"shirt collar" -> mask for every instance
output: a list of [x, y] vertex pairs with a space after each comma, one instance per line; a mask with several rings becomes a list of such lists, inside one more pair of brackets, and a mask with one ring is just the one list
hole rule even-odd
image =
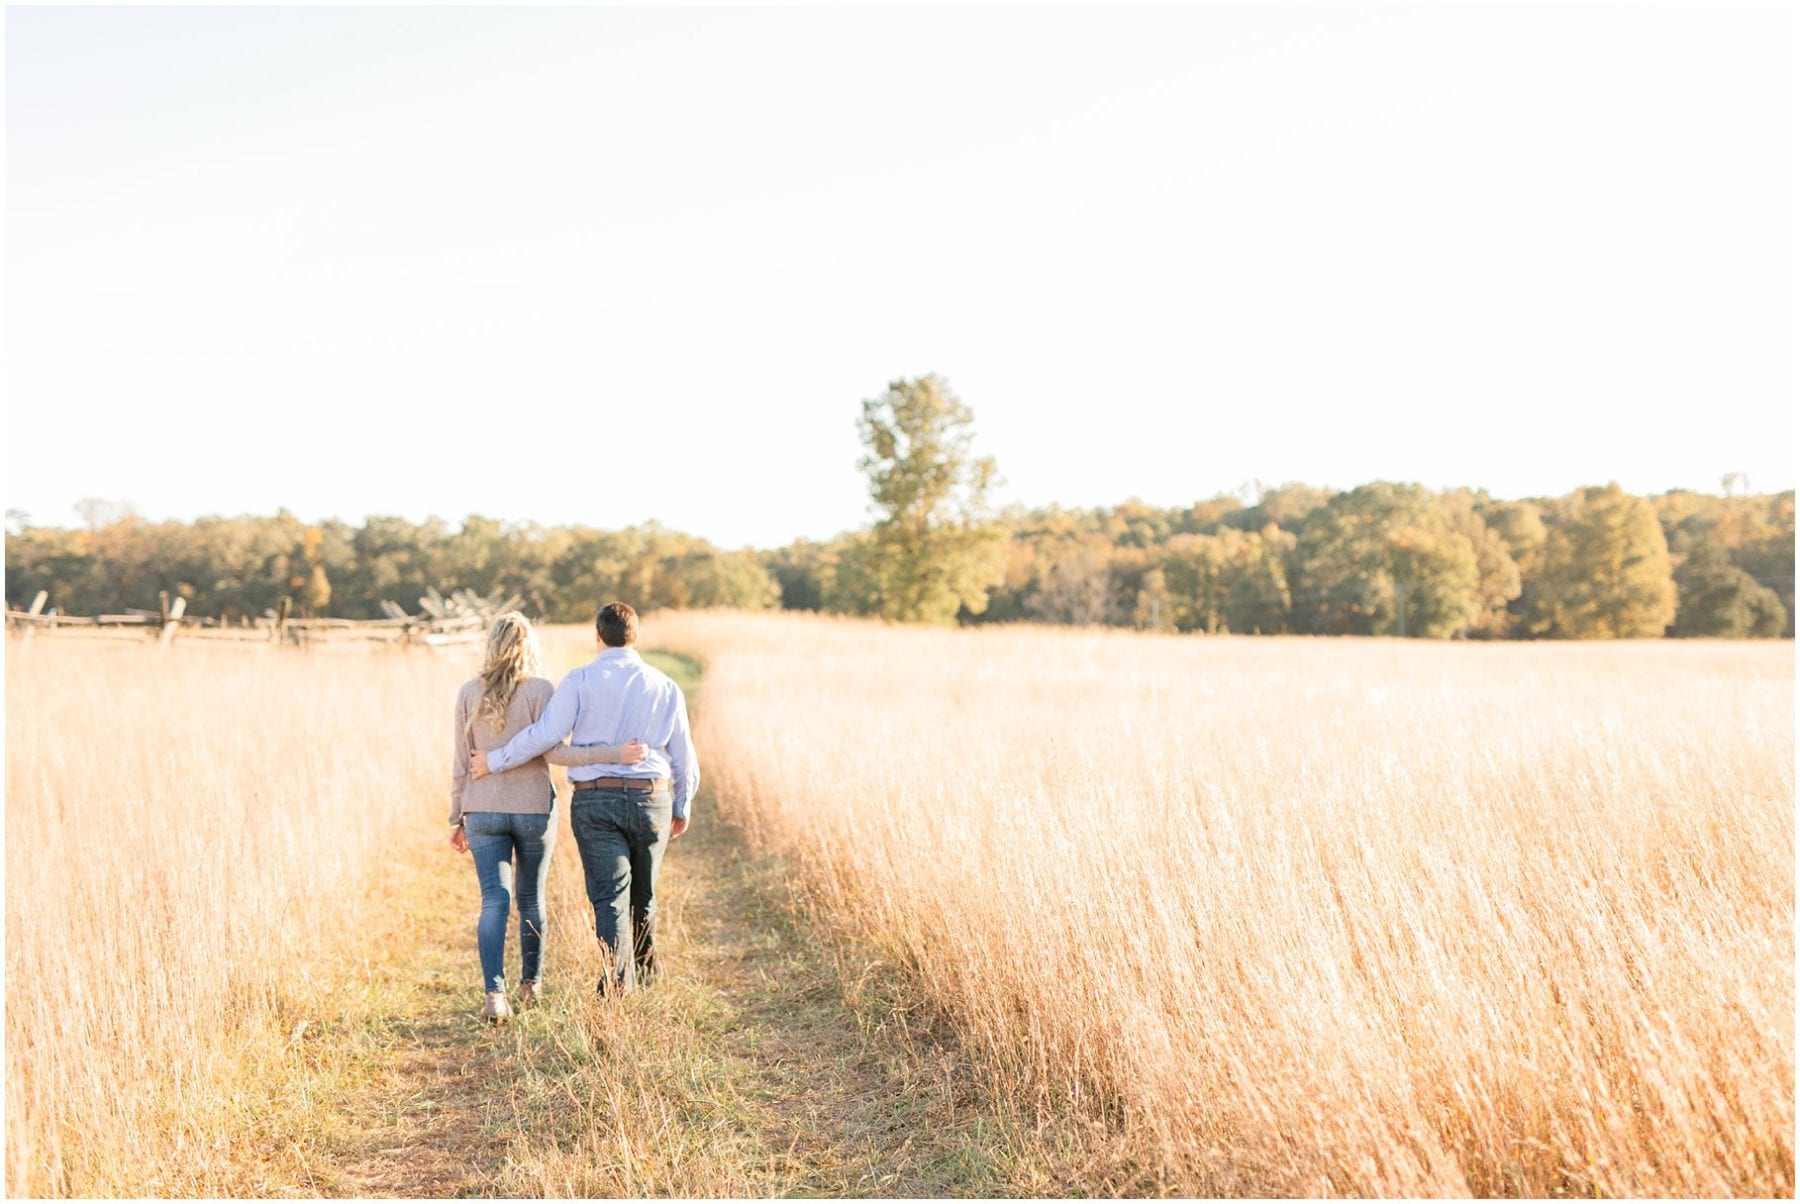
[[596, 656], [596, 661], [622, 660], [635, 662], [642, 659], [634, 648], [628, 647], [617, 648], [607, 647]]

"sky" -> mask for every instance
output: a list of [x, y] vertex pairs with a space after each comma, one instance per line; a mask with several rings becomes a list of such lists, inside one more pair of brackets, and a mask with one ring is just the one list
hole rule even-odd
[[897, 378], [938, 372], [975, 413], [976, 447], [999, 461], [1001, 504], [1182, 505], [1260, 480], [1348, 488], [1378, 478], [1533, 497], [1616, 480], [1630, 490], [1717, 489], [1730, 471], [1761, 492], [1795, 486], [1795, 18], [1787, 8], [1271, 7], [1174, 9], [8, 8], [5, 14], [5, 505], [42, 524], [73, 525], [78, 498], [122, 499], [152, 519], [289, 510], [308, 520], [387, 514], [618, 527], [652, 520], [733, 547], [827, 537], [870, 519], [855, 427], [861, 403]]

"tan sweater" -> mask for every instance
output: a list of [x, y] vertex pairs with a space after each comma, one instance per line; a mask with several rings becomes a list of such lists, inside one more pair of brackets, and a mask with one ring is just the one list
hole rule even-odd
[[475, 678], [461, 686], [455, 705], [453, 774], [449, 823], [457, 824], [465, 811], [540, 814], [549, 812], [554, 791], [546, 762], [564, 765], [616, 764], [620, 751], [617, 746], [598, 745], [586, 747], [560, 745], [518, 767], [471, 781], [468, 766], [471, 750], [487, 751], [499, 747], [541, 717], [555, 690], [550, 680], [533, 677], [520, 684], [509, 704], [502, 730], [496, 731], [490, 718], [477, 717], [471, 729], [468, 719], [480, 706], [482, 682]]

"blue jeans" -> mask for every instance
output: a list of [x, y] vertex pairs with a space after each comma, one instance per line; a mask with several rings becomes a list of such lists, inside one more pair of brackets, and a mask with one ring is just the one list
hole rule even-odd
[[[571, 810], [571, 825], [583, 863], [587, 894], [593, 907], [604, 967], [598, 987], [602, 993], [651, 981], [656, 973], [654, 934], [656, 911], [654, 886], [672, 823], [672, 795], [667, 785], [653, 791], [582, 788], [578, 783]], [[629, 911], [631, 941], [622, 939]]]
[[544, 928], [543, 900], [555, 835], [554, 799], [550, 814], [514, 814], [494, 812], [469, 812], [464, 815], [464, 828], [480, 884], [482, 903], [477, 932], [484, 991], [505, 990], [504, 959], [506, 937], [515, 893], [520, 918], [521, 980], [539, 979]]

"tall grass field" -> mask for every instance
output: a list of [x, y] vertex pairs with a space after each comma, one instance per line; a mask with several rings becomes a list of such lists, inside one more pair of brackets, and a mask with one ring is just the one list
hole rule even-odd
[[470, 666], [426, 657], [291, 654], [274, 650], [179, 648], [165, 656], [148, 649], [41, 640], [6, 650], [6, 1188], [9, 1195], [236, 1195], [257, 1190], [244, 1168], [263, 1160], [268, 1131], [306, 1103], [292, 1094], [304, 1081], [288, 1048], [296, 1026], [368, 959], [393, 955], [368, 941], [368, 925], [393, 885], [396, 867], [437, 854], [447, 807], [450, 697]]
[[[847, 976], [880, 976], [904, 1015], [960, 1051], [952, 1070], [1019, 1144], [1036, 1142], [1054, 1194], [1791, 1196], [1794, 1191], [1794, 663], [1791, 643], [1443, 644], [1385, 640], [1172, 637], [1025, 627], [940, 631], [802, 616], [695, 613], [646, 616], [644, 642], [698, 659], [696, 738], [707, 782], [695, 823], [730, 825], [785, 870], [810, 932]], [[296, 1030], [382, 964], [410, 966], [419, 953], [392, 914], [426, 865], [466, 891], [467, 947], [433, 963], [473, 967], [475, 882], [444, 845], [451, 700], [473, 658], [197, 648], [155, 650], [39, 640], [6, 653], [6, 1184], [9, 1195], [310, 1195], [304, 1167], [277, 1165], [296, 1117], [328, 1118], [294, 1052], [337, 1039]], [[552, 1083], [567, 1099], [512, 1099], [509, 1109], [636, 1114], [595, 1104], [617, 1042], [577, 1000], [595, 960], [573, 844], [565, 830], [552, 878], [555, 1003], [525, 1028], [592, 1064]], [[607, 1137], [617, 1149], [688, 1141], [706, 1176], [675, 1180], [700, 1193], [768, 1181], [728, 1167], [703, 1094], [669, 1103], [621, 1077], [661, 1128]], [[588, 1184], [575, 1158], [518, 1133], [496, 1191]], [[590, 654], [592, 630], [546, 633], [553, 671]], [[484, 1040], [470, 968], [468, 1039]], [[653, 998], [625, 1011], [648, 1031]]]
[[988, 1095], [1030, 1119], [1082, 1116], [1147, 1175], [1135, 1187], [1203, 1195], [1791, 1195], [1794, 1189], [1793, 654], [1791, 645], [1686, 643], [1458, 645], [1379, 641], [1163, 637], [1019, 628], [952, 633], [806, 618], [691, 616], [659, 621], [656, 636], [707, 660], [700, 743], [719, 793], [758, 841], [793, 858], [818, 919], [894, 964], [975, 1053]]

